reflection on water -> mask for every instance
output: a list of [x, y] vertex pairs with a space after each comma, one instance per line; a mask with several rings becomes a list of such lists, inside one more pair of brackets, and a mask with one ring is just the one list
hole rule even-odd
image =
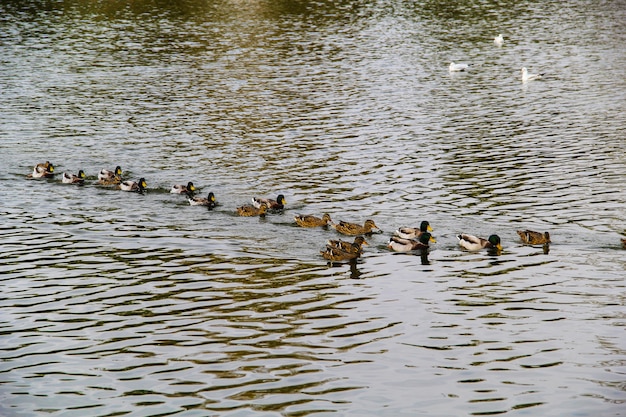
[[[8, 1], [0, 5], [0, 90], [0, 202], [2, 314], [0, 415], [318, 415], [435, 416], [539, 413], [544, 416], [620, 414], [625, 398], [620, 366], [625, 356], [622, 322], [624, 254], [619, 238], [625, 233], [625, 100], [624, 10], [615, 4], [532, 4], [416, 2], [306, 2], [284, 1], [86, 2], [75, 0], [61, 4]], [[330, 266], [319, 254], [328, 239], [338, 236], [331, 228], [301, 229], [292, 221], [295, 213], [328, 214], [334, 219], [362, 222], [372, 217], [385, 233], [371, 236], [360, 260]], [[391, 253], [384, 246], [392, 230], [428, 219], [438, 240], [427, 253]], [[263, 218], [239, 218], [234, 210], [254, 196], [273, 196], [285, 193], [287, 209]], [[147, 178], [147, 194], [126, 193], [96, 184], [97, 171], [118, 165], [128, 179]], [[500, 235], [505, 249], [498, 254], [460, 250], [455, 234]], [[189, 206], [184, 196], [168, 194], [172, 184], [193, 181], [202, 197], [212, 190], [221, 204], [213, 210]], [[551, 247], [522, 245], [516, 229], [550, 230]], [[57, 179], [25, 179], [35, 162], [54, 161]], [[83, 169], [88, 175], [84, 186], [61, 184], [60, 174]], [[548, 74], [543, 80], [522, 85], [518, 72], [522, 65]], [[469, 72], [448, 74], [449, 61], [473, 63]], [[502, 48], [492, 45], [496, 33], [506, 36]]]

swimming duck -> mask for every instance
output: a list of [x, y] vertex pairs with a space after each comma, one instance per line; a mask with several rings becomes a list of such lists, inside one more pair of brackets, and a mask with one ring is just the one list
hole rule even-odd
[[420, 235], [418, 240], [408, 239], [401, 238], [396, 236], [392, 236], [389, 241], [387, 247], [392, 250], [400, 252], [407, 252], [415, 250], [425, 249], [429, 248], [429, 242], [436, 243], [435, 239], [429, 232], [425, 232]]
[[70, 173], [64, 172], [63, 174], [62, 181], [63, 183], [72, 184], [76, 183], [77, 184], [84, 184], [84, 179], [85, 181], [86, 176], [83, 170], [79, 170], [77, 174]]
[[274, 210], [279, 210], [283, 209], [286, 204], [285, 196], [281, 194], [277, 196], [276, 200], [265, 198], [253, 197], [252, 202], [254, 207], [259, 208], [263, 205], [267, 207], [266, 208]]
[[459, 245], [465, 249], [472, 251], [477, 251], [486, 248], [495, 248], [498, 250], [502, 250], [501, 241], [500, 237], [496, 235], [491, 235], [486, 239], [467, 234], [461, 234], [457, 236], [459, 241]]
[[621, 241], [624, 248], [626, 249], [626, 238], [622, 238]]
[[132, 181], [124, 181], [119, 184], [118, 188], [124, 191], [143, 192], [147, 188], [147, 184], [144, 178], [140, 178], [138, 182]]
[[542, 233], [529, 230], [517, 230], [517, 233], [520, 237], [522, 241], [526, 244], [534, 245], [551, 243], [549, 232]]
[[192, 193], [197, 190], [191, 181], [186, 185], [178, 184], [173, 185], [170, 191], [170, 193], [175, 194], [187, 194]]
[[117, 166], [114, 171], [103, 169], [98, 173], [98, 180], [101, 184], [106, 185], [115, 185], [121, 183], [121, 179], [122, 171], [120, 166]]
[[504, 42], [504, 39], [502, 34], [498, 34], [494, 39], [494, 41], [495, 45], [500, 46], [502, 46]]
[[522, 78], [522, 82], [526, 83], [525, 82], [538, 79], [543, 77], [544, 73], [534, 74], [529, 73], [526, 67], [523, 67], [521, 70]]
[[216, 199], [213, 192], [209, 192], [207, 198], [198, 197], [192, 196], [194, 195], [188, 192], [187, 196], [188, 201], [191, 206], [206, 206], [209, 208], [214, 208], [217, 204]]
[[352, 243], [340, 240], [327, 240], [327, 247], [330, 247], [334, 249], [338, 249], [345, 252], [352, 253], [360, 253], [362, 250], [362, 245], [368, 245], [368, 242], [361, 236], [357, 236]]
[[40, 163], [36, 165], [33, 169], [33, 173], [28, 177], [37, 178], [50, 178], [54, 176], [54, 165], [48, 161], [44, 163]]
[[381, 231], [375, 224], [373, 220], [366, 220], [363, 226], [353, 223], [342, 221], [338, 223], [334, 223], [330, 225], [333, 228], [340, 233], [348, 235], [354, 235], [371, 234], [374, 228]]
[[404, 239], [413, 239], [418, 238], [424, 233], [433, 231], [433, 230], [428, 221], [422, 221], [419, 228], [403, 227], [398, 228], [394, 233], [397, 236]]
[[249, 205], [245, 205], [237, 208], [237, 212], [239, 216], [248, 217], [259, 216], [264, 217], [266, 213], [267, 208], [265, 205], [261, 205], [259, 208]]
[[449, 65], [449, 72], [460, 72], [465, 71], [469, 68], [470, 64], [461, 63], [457, 63], [451, 62]]
[[315, 227], [326, 226], [332, 222], [331, 218], [329, 214], [325, 213], [322, 218], [317, 217], [312, 215], [297, 215], [293, 218], [297, 224], [302, 227]]
[[320, 252], [323, 258], [333, 262], [351, 261], [356, 259], [360, 256], [360, 252], [354, 253], [347, 252], [333, 247], [327, 246], [325, 250]]

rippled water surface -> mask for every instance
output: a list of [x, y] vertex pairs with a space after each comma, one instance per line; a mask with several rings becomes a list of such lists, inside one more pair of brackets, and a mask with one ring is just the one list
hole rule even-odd
[[[50, 416], [480, 416], [626, 416], [626, 319], [625, 300], [626, 252], [619, 241], [626, 233], [626, 9], [624, 2], [400, 1], [204, 1], [36, 2], [5, 0], [0, 7], [0, 230], [0, 416]], [[372, 235], [359, 262], [329, 266], [319, 253], [335, 230], [298, 228], [292, 221], [296, 213], [326, 213], [336, 220], [374, 220], [384, 233]], [[429, 219], [437, 241], [426, 256], [391, 253], [385, 243], [396, 227], [416, 224]], [[262, 219], [237, 217], [234, 209], [257, 195], [274, 197], [281, 192], [287, 199], [287, 209]], [[127, 179], [146, 178], [149, 188], [143, 195], [96, 185], [97, 171], [121, 165]], [[202, 196], [213, 190], [220, 204], [215, 210], [189, 206], [184, 197], [168, 193], [172, 184], [193, 181]], [[501, 254], [460, 250], [455, 234], [500, 235], [505, 249]], [[553, 243], [547, 248], [522, 245], [515, 231], [521, 227], [550, 232]], [[53, 161], [58, 176], [47, 180], [26, 179], [36, 162]], [[88, 177], [84, 186], [61, 184], [61, 172], [83, 169]], [[519, 72], [522, 66], [546, 76], [523, 85]], [[472, 63], [469, 72], [449, 74], [449, 61]], [[504, 46], [492, 43], [496, 34], [504, 34]]]

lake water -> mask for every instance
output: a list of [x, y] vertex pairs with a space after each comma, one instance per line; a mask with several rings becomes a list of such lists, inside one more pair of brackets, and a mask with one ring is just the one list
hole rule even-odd
[[[626, 416], [626, 252], [619, 241], [626, 233], [626, 6], [623, 1], [514, 2], [510, 1], [198, 1], [38, 2], [5, 0], [0, 7], [0, 205], [2, 242], [0, 249], [0, 415], [4, 417], [57, 416], [438, 416]], [[384, 233], [372, 235], [357, 264], [329, 265], [319, 254], [335, 230], [297, 228], [294, 214], [328, 212], [335, 221], [374, 220]], [[416, 225], [428, 219], [437, 240], [426, 257], [390, 252], [384, 245], [396, 227]], [[238, 218], [234, 209], [255, 197], [281, 194], [286, 195], [287, 209], [263, 218]], [[98, 170], [118, 165], [128, 179], [146, 178], [146, 194], [127, 193], [95, 184]], [[500, 254], [460, 250], [455, 234], [500, 235], [505, 250]], [[193, 181], [202, 197], [212, 190], [221, 204], [214, 210], [189, 206], [183, 196], [168, 194], [172, 184]], [[547, 248], [522, 245], [515, 231], [522, 227], [551, 233], [553, 243]], [[49, 180], [26, 179], [36, 162], [53, 161], [57, 177]], [[61, 172], [83, 169], [88, 176], [85, 186], [61, 184]], [[544, 79], [521, 83], [520, 67], [545, 74]], [[450, 61], [472, 63], [468, 72], [449, 74]], [[500, 48], [492, 40], [499, 32], [506, 40]]]

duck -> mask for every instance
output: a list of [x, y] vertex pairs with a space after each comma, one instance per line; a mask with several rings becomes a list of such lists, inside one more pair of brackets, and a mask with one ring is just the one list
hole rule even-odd
[[394, 231], [394, 235], [404, 239], [413, 239], [418, 238], [424, 233], [428, 232], [432, 232], [433, 230], [431, 226], [428, 221], [422, 221], [419, 228], [405, 227], [401, 227]]
[[118, 188], [124, 191], [141, 192], [145, 191], [146, 187], [147, 189], [147, 184], [144, 178], [142, 177], [137, 182], [133, 181], [125, 181], [121, 182], [118, 186]]
[[188, 193], [187, 196], [188, 201], [191, 206], [206, 206], [210, 208], [214, 208], [217, 204], [216, 199], [213, 192], [209, 192], [207, 198], [195, 197], [192, 193]]
[[341, 250], [345, 252], [354, 253], [360, 253], [362, 250], [362, 245], [369, 245], [367, 241], [361, 236], [357, 236], [352, 243], [340, 240], [327, 240], [327, 247]]
[[170, 193], [175, 194], [187, 194], [192, 193], [197, 190], [191, 181], [189, 181], [186, 186], [181, 184], [174, 184], [170, 190]]
[[340, 249], [327, 246], [325, 250], [320, 252], [323, 258], [328, 260], [332, 262], [336, 262], [351, 261], [356, 260], [360, 256], [360, 252], [354, 253], [344, 251]]
[[259, 208], [263, 205], [267, 207], [266, 208], [274, 210], [279, 210], [283, 209], [286, 204], [285, 198], [283, 194], [279, 194], [275, 200], [266, 198], [256, 197], [252, 197], [252, 203], [254, 207]]
[[63, 173], [62, 182], [68, 184], [84, 184], [84, 179], [85, 181], [86, 176], [83, 170], [79, 170], [77, 174], [69, 173], [65, 172]]
[[103, 169], [98, 173], [98, 180], [101, 184], [106, 185], [113, 185], [121, 183], [121, 179], [122, 171], [120, 166], [117, 166], [114, 171]]
[[540, 73], [536, 74], [529, 73], [526, 67], [521, 68], [522, 79], [522, 83], [523, 81], [524, 83], [529, 81], [538, 79], [543, 77], [544, 73]]
[[621, 242], [624, 248], [626, 249], [626, 238], [621, 238]]
[[418, 240], [401, 238], [396, 236], [392, 236], [389, 241], [387, 245], [389, 249], [399, 252], [407, 252], [415, 250], [428, 249], [429, 247], [429, 242], [436, 243], [435, 238], [428, 232], [424, 232], [419, 236]]
[[498, 34], [494, 39], [494, 44], [498, 46], [502, 46], [504, 42], [504, 39], [502, 34]]
[[461, 63], [457, 63], [451, 62], [449, 65], [449, 72], [459, 72], [466, 71], [469, 67], [472, 64]]
[[525, 244], [536, 245], [543, 244], [547, 244], [551, 243], [549, 232], [542, 233], [534, 231], [528, 230], [517, 230], [517, 233]]
[[36, 178], [50, 178], [54, 176], [54, 165], [48, 161], [44, 163], [40, 163], [35, 166], [32, 173], [29, 177]]
[[362, 227], [358, 224], [341, 221], [338, 223], [334, 223], [330, 226], [335, 229], [337, 232], [348, 235], [356, 235], [371, 234], [374, 228], [382, 232], [375, 224], [373, 220], [367, 219]]
[[467, 234], [458, 234], [457, 237], [459, 241], [459, 245], [465, 249], [472, 251], [476, 251], [487, 248], [487, 249], [494, 248], [498, 250], [502, 250], [501, 241], [500, 237], [494, 234], [489, 236], [488, 239], [486, 239]]
[[321, 218], [311, 215], [298, 215], [294, 216], [294, 219], [297, 224], [302, 227], [319, 227], [326, 226], [332, 222], [331, 218], [329, 214], [325, 213]]
[[258, 208], [251, 205], [245, 205], [237, 208], [237, 213], [239, 216], [248, 217], [258, 216], [263, 217], [265, 216], [267, 210], [267, 206], [262, 205]]

